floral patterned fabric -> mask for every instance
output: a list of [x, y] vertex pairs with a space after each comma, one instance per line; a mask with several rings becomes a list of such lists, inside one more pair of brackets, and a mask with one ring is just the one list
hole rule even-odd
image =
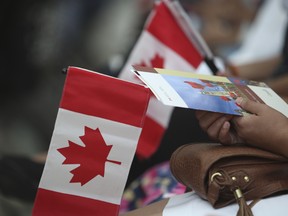
[[178, 182], [176, 180], [170, 172], [169, 161], [162, 163], [151, 168], [142, 174], [139, 178], [132, 182], [129, 186], [124, 192], [121, 203], [120, 209], [120, 213], [122, 213], [136, 209], [147, 205], [160, 200], [164, 198], [170, 197], [177, 194], [183, 194], [187, 188], [185, 186]]

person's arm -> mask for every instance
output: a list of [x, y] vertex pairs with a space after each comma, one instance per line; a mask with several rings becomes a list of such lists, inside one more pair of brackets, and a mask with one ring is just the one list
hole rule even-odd
[[244, 79], [255, 80], [261, 80], [259, 81], [267, 80], [267, 78], [271, 77], [273, 73], [281, 61], [281, 57], [279, 56], [275, 56], [268, 59], [262, 60], [240, 65], [228, 65], [228, 69], [229, 68], [232, 75], [240, 77]]

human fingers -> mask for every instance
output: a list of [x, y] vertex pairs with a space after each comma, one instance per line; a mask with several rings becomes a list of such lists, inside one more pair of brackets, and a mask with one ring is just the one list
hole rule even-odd
[[197, 110], [195, 111], [195, 115], [198, 120], [204, 115], [208, 112], [207, 111]]
[[242, 108], [246, 111], [247, 111], [254, 114], [258, 115], [262, 113], [263, 109], [265, 109], [265, 105], [251, 100], [244, 99], [241, 97], [240, 97], [236, 99], [236, 103]]
[[228, 134], [230, 129], [230, 125], [229, 120], [230, 120], [230, 116], [224, 115], [222, 115], [213, 122], [208, 125], [207, 125], [206, 129], [205, 129], [208, 135], [211, 139], [224, 142], [225, 140], [225, 144], [228, 144], [227, 137], [226, 137]]
[[201, 128], [205, 131], [207, 131], [210, 126], [221, 117], [224, 116], [224, 115], [220, 113], [210, 112], [201, 112], [197, 114], [196, 117], [199, 121], [199, 124]]
[[220, 142], [221, 143], [225, 145], [229, 145], [232, 144], [232, 137], [230, 133], [231, 123], [227, 121], [225, 121], [220, 129], [218, 136], [218, 138]]

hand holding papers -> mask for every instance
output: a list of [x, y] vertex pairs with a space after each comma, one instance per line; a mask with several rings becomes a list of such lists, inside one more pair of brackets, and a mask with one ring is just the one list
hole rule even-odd
[[154, 94], [163, 104], [171, 106], [187, 108], [217, 112], [235, 115], [242, 115], [246, 113], [235, 101], [237, 97], [245, 98], [266, 104], [282, 113], [288, 117], [288, 104], [268, 86], [265, 83], [248, 80], [243, 80], [238, 78], [197, 74], [189, 72], [155, 68], [132, 66], [133, 71], [151, 90]]

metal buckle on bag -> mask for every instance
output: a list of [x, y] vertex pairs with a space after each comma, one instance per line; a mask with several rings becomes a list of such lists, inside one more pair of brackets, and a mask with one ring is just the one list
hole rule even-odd
[[213, 181], [216, 176], [221, 176], [223, 175], [219, 172], [215, 172], [217, 173], [212, 174], [210, 180], [210, 182], [214, 182]]

